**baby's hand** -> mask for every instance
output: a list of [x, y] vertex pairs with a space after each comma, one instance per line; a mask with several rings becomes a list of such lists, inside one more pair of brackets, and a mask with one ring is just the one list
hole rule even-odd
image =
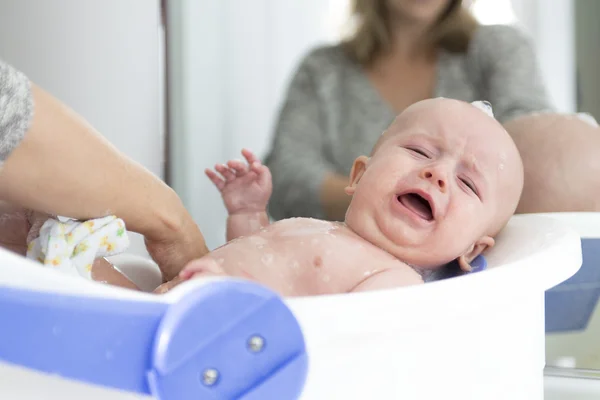
[[215, 166], [215, 170], [222, 175], [208, 169], [205, 172], [221, 193], [224, 202], [227, 210], [230, 215], [238, 213], [264, 212], [272, 192], [272, 181], [269, 169], [261, 163], [259, 159], [249, 150], [245, 149], [241, 151], [248, 164], [242, 161], [236, 160], [229, 161], [227, 165], [219, 164]]
[[176, 286], [183, 282], [184, 280], [179, 277], [177, 277], [172, 280], [162, 284], [156, 288], [153, 292], [155, 294], [162, 294], [166, 293]]

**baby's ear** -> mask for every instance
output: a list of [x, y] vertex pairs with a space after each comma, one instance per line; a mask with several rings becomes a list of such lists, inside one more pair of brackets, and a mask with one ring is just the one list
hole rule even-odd
[[484, 236], [471, 246], [471, 247], [467, 252], [458, 258], [458, 262], [461, 269], [465, 272], [469, 272], [473, 269], [470, 264], [473, 260], [487, 249], [492, 247], [495, 243], [494, 239], [489, 236]]
[[355, 191], [356, 186], [364, 173], [366, 169], [368, 161], [369, 161], [369, 157], [363, 155], [358, 157], [354, 162], [351, 170], [350, 177], [350, 184], [345, 189], [346, 194], [353, 195]]

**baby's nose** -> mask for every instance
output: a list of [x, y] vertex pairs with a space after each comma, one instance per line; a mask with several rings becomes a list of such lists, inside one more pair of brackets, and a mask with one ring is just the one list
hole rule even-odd
[[430, 181], [434, 185], [438, 187], [442, 193], [445, 193], [447, 189], [447, 180], [443, 172], [436, 168], [427, 168], [422, 171], [422, 178]]

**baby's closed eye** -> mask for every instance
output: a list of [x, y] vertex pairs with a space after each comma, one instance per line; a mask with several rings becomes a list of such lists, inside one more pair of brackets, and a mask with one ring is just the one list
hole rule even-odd
[[475, 184], [470, 178], [466, 177], [462, 176], [464, 177], [459, 177], [459, 180], [466, 188], [468, 190], [474, 194], [478, 197], [479, 197], [479, 193]]
[[432, 158], [431, 153], [426, 150], [420, 147], [414, 146], [405, 146], [406, 149], [410, 152], [414, 154], [425, 158], [430, 159]]

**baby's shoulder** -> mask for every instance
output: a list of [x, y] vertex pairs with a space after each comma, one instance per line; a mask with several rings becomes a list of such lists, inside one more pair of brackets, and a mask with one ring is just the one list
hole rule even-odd
[[298, 235], [314, 233], [325, 233], [337, 230], [341, 230], [345, 229], [345, 224], [341, 223], [312, 218], [306, 218], [299, 217], [295, 218], [289, 218], [277, 221], [268, 226], [264, 231], [276, 231], [280, 233], [298, 234]]

